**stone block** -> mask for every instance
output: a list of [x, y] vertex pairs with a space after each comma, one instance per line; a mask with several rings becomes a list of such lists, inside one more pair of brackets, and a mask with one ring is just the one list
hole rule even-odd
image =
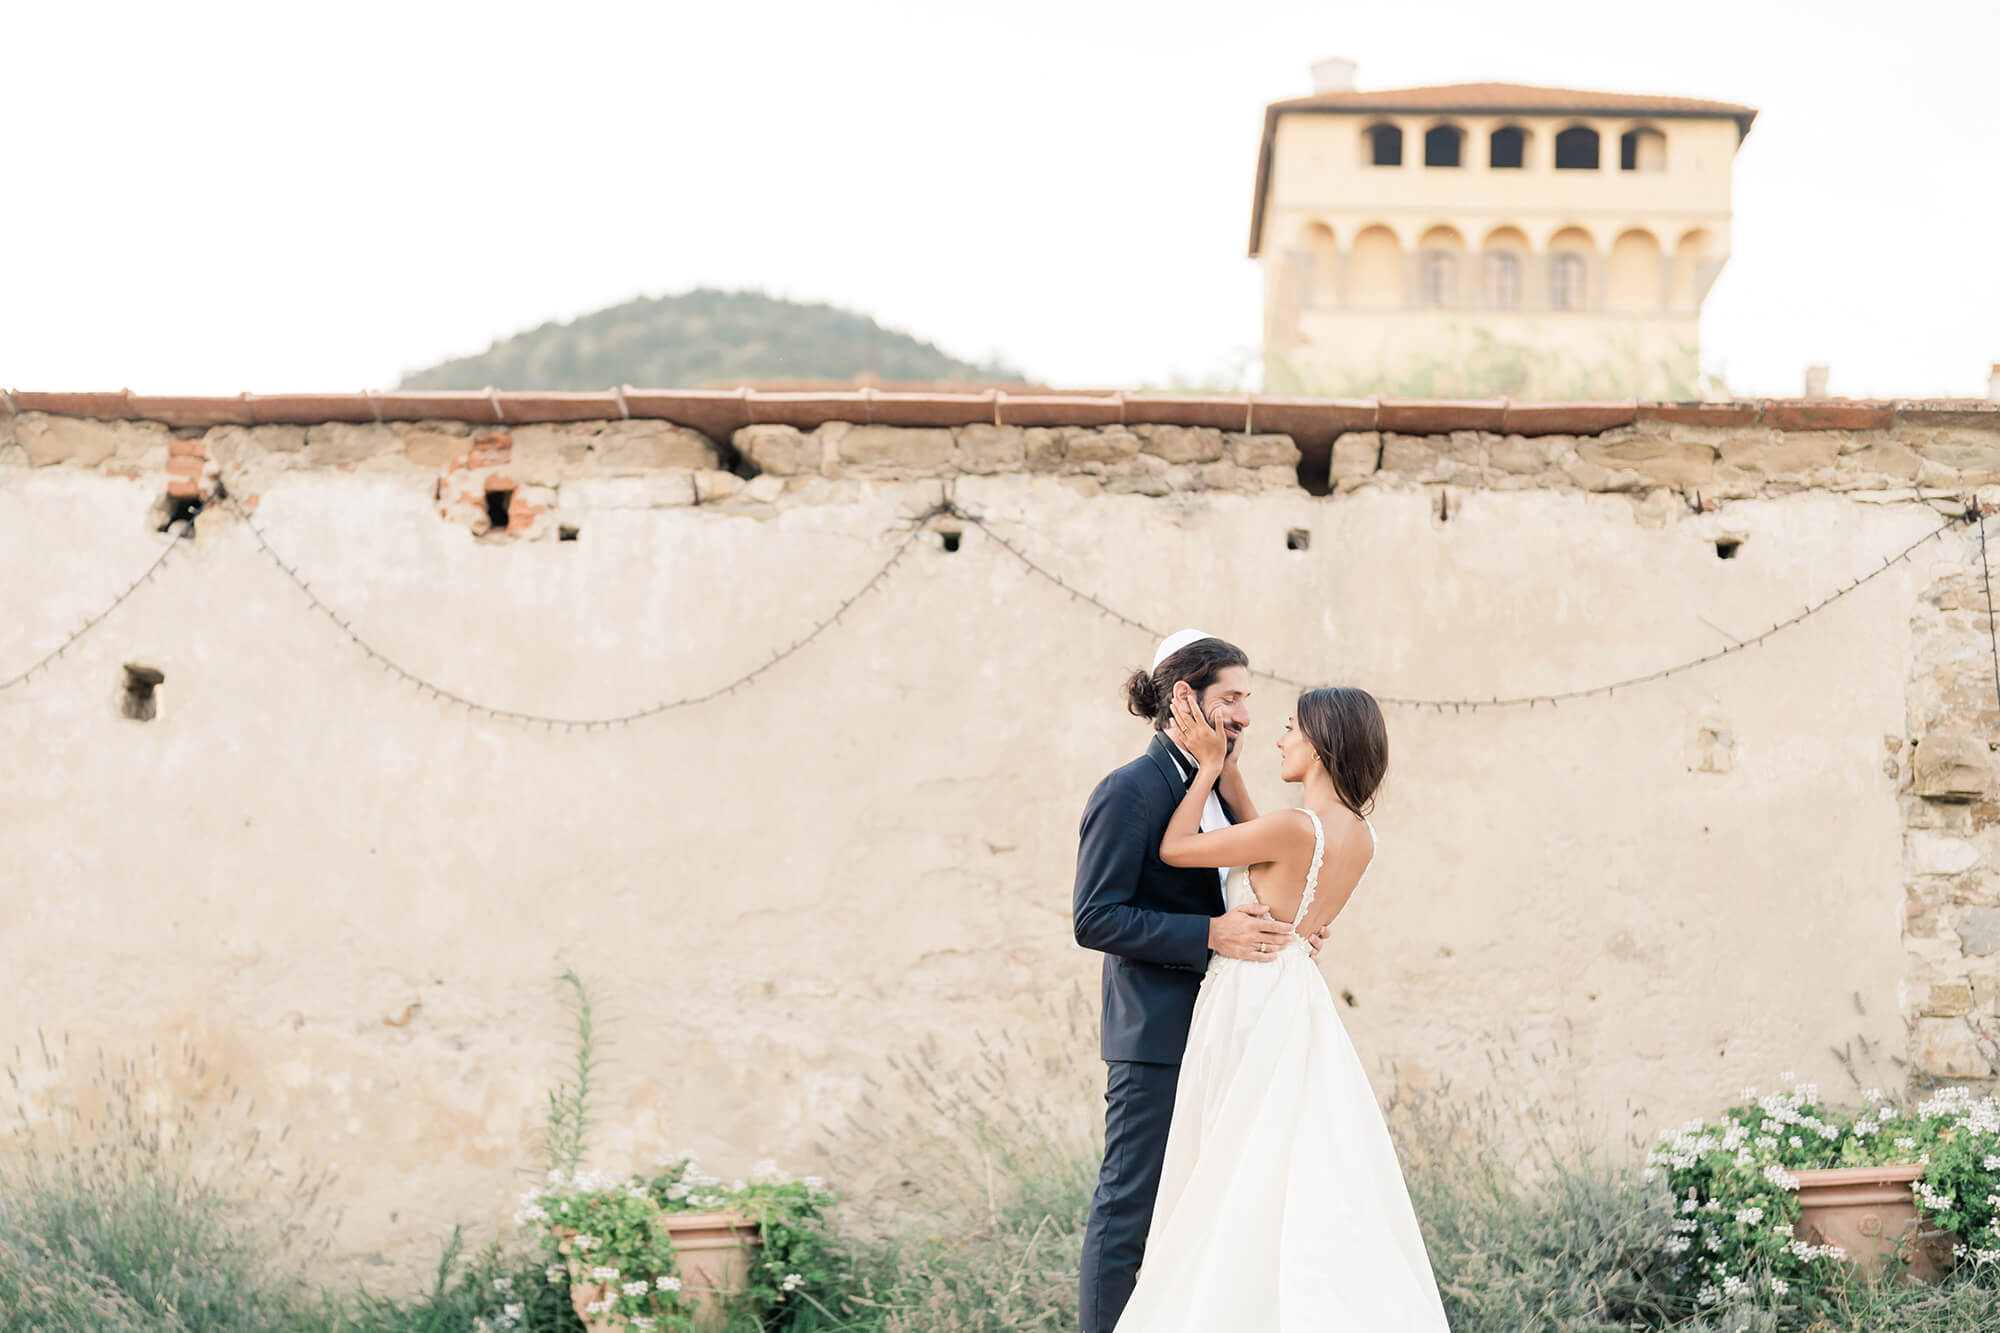
[[1223, 457], [1224, 445], [1222, 431], [1212, 428], [1151, 424], [1144, 424], [1131, 429], [1140, 438], [1142, 451], [1161, 458], [1172, 464], [1190, 464], [1217, 461]]
[[2000, 910], [1982, 907], [1974, 907], [1963, 910], [1955, 927], [1966, 956], [1985, 957], [2000, 953]]
[[469, 436], [451, 434], [440, 431], [410, 431], [401, 435], [405, 457], [414, 465], [430, 468], [441, 468], [470, 450]]
[[817, 471], [818, 453], [816, 441], [809, 450], [805, 435], [792, 425], [756, 424], [737, 429], [732, 438], [733, 446], [763, 474], [779, 477], [795, 476], [802, 470]]
[[16, 441], [26, 454], [30, 464], [37, 467], [71, 462], [86, 466], [97, 466], [117, 453], [118, 438], [112, 422], [29, 413], [18, 418], [15, 429]]
[[1836, 475], [1844, 480], [1907, 482], [1916, 479], [1922, 464], [1920, 457], [1906, 445], [1892, 441], [1876, 441], [1861, 449], [1839, 456]]
[[1908, 441], [1923, 460], [1962, 475], [1983, 476], [2000, 472], [2000, 432], [1964, 429], [1948, 429], [1911, 434]]
[[705, 435], [669, 422], [650, 420], [608, 422], [597, 432], [590, 449], [591, 460], [602, 466], [652, 468], [715, 469], [719, 461], [716, 448]]
[[336, 465], [363, 461], [382, 453], [396, 449], [399, 442], [394, 432], [386, 425], [367, 423], [325, 423], [307, 428], [305, 442], [306, 456], [311, 463], [318, 465]]
[[1771, 432], [1759, 434], [1736, 435], [1725, 441], [1720, 448], [1720, 462], [1726, 467], [1767, 479], [1803, 483], [1836, 464], [1843, 436], [1821, 432]]
[[1564, 452], [1575, 448], [1576, 442], [1572, 437], [1556, 436], [1532, 437], [1509, 435], [1493, 440], [1488, 449], [1489, 465], [1508, 474], [1530, 476], [1549, 471]]
[[1440, 461], [1440, 456], [1430, 437], [1392, 434], [1382, 436], [1381, 471], [1416, 480], [1434, 480]]
[[1993, 1075], [1992, 1067], [1979, 1047], [1975, 1034], [1964, 1020], [1956, 1018], [1920, 1018], [1917, 1023], [1916, 1061], [1920, 1068], [1936, 1077], [1951, 1078], [1985, 1078]]
[[1978, 847], [1964, 839], [1922, 830], [1912, 830], [1906, 834], [1909, 864], [1913, 874], [1952, 875], [1963, 873], [1979, 865], [1982, 859]]
[[712, 469], [696, 471], [694, 478], [697, 502], [704, 504], [717, 502], [734, 496], [745, 488], [744, 479], [730, 472]]
[[1137, 458], [1141, 451], [1141, 439], [1129, 429], [1122, 427], [1099, 428], [1058, 428], [1056, 433], [1062, 442], [1064, 461], [1069, 464], [1118, 464]]
[[856, 425], [840, 436], [837, 443], [838, 458], [843, 469], [862, 475], [891, 476], [935, 476], [949, 474], [953, 469], [955, 446], [952, 430], [942, 428], [907, 428], [887, 426]]
[[[1255, 489], [1258, 484], [1255, 472], [1245, 469], [1241, 470], [1234, 464], [1224, 460], [1201, 465], [1196, 471], [1196, 480], [1202, 489], [1220, 491], [1231, 491], [1241, 489]], [[1248, 483], [1239, 481], [1239, 471]]]
[[1133, 493], [1156, 497], [1170, 494], [1174, 488], [1170, 478], [1171, 466], [1158, 457], [1149, 455], [1133, 458], [1105, 467], [1102, 474], [1104, 488], [1111, 493]]
[[1295, 468], [1300, 460], [1300, 451], [1290, 436], [1279, 434], [1230, 434], [1225, 437], [1226, 456], [1240, 467], [1257, 468], [1279, 466]]
[[1930, 800], [1957, 802], [1975, 802], [1983, 799], [1992, 788], [1994, 768], [1992, 753], [1983, 739], [1975, 736], [1945, 732], [1933, 732], [1924, 736], [1916, 748], [1914, 769], [1916, 794]]
[[[1263, 489], [1301, 490], [1295, 466], [1274, 466], [1259, 467], [1255, 473]], [[1239, 468], [1239, 480], [1244, 472]]]
[[1026, 433], [1023, 428], [982, 423], [958, 427], [955, 433], [955, 462], [961, 472], [977, 475], [989, 475], [1017, 471], [1023, 466], [1026, 456]]
[[1948, 983], [1931, 983], [1928, 997], [1921, 1010], [1925, 1016], [1938, 1018], [1961, 1017], [1972, 1012], [1974, 1002], [1972, 988], [1968, 982], [1952, 982]]
[[1065, 460], [1065, 443], [1061, 436], [1049, 428], [1036, 427], [1025, 429], [1023, 437], [1025, 461], [1030, 472], [1050, 472], [1060, 470]]
[[1380, 433], [1371, 431], [1347, 433], [1337, 436], [1332, 444], [1331, 475], [1332, 480], [1357, 479], [1375, 473], [1383, 449]]
[[1593, 439], [1581, 439], [1577, 445], [1577, 458], [1614, 472], [1630, 472], [1644, 485], [1664, 487], [1705, 485], [1713, 478], [1718, 451], [1706, 444], [1659, 439], [1633, 438], [1609, 444]]

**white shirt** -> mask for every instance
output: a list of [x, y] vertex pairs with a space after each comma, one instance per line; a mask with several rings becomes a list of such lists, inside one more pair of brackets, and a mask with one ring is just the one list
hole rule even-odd
[[[1225, 813], [1219, 798], [1217, 786], [1211, 786], [1206, 799], [1199, 828], [1204, 833], [1229, 827], [1231, 822]], [[1176, 757], [1176, 763], [1184, 780], [1190, 783], [1199, 766], [1192, 756], [1176, 742], [1169, 739]], [[1219, 879], [1226, 904], [1228, 879], [1232, 868], [1218, 868]]]

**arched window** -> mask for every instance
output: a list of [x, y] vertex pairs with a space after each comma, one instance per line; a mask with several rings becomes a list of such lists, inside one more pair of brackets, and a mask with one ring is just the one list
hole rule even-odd
[[1459, 167], [1464, 163], [1462, 150], [1464, 131], [1455, 126], [1447, 125], [1437, 125], [1425, 132], [1424, 145], [1424, 166], [1429, 167]]
[[1640, 128], [1623, 133], [1620, 142], [1620, 169], [1627, 172], [1662, 172], [1666, 170], [1666, 138], [1661, 132], [1650, 128]]
[[1430, 249], [1423, 252], [1421, 259], [1422, 304], [1427, 308], [1447, 309], [1457, 306], [1458, 268], [1457, 256], [1445, 250]]
[[1619, 235], [1611, 248], [1606, 273], [1606, 305], [1609, 309], [1627, 312], [1649, 312], [1663, 309], [1666, 280], [1662, 265], [1662, 248], [1652, 232], [1642, 229], [1631, 229]]
[[1571, 311], [1583, 310], [1585, 303], [1585, 266], [1583, 256], [1574, 252], [1562, 252], [1550, 257], [1550, 305], [1554, 310]]
[[1385, 226], [1376, 225], [1365, 228], [1357, 235], [1349, 251], [1347, 306], [1358, 309], [1398, 309], [1403, 307], [1403, 255], [1396, 235]]
[[1488, 234], [1483, 247], [1483, 281], [1485, 306], [1493, 310], [1518, 310], [1522, 307], [1525, 276], [1525, 257], [1529, 248], [1527, 237], [1517, 229], [1503, 226]]
[[1582, 126], [1574, 126], [1558, 133], [1555, 142], [1556, 156], [1555, 165], [1558, 170], [1598, 170], [1600, 165], [1599, 134], [1593, 129]]
[[1389, 124], [1377, 124], [1368, 128], [1366, 135], [1372, 166], [1398, 166], [1402, 165], [1403, 133], [1399, 127]]
[[1315, 222], [1308, 225], [1303, 236], [1306, 267], [1304, 290], [1307, 306], [1330, 307], [1338, 304], [1338, 252], [1333, 231], [1323, 223]]
[[1489, 143], [1489, 166], [1494, 169], [1524, 169], [1528, 136], [1526, 130], [1518, 126], [1504, 126], [1492, 132]]

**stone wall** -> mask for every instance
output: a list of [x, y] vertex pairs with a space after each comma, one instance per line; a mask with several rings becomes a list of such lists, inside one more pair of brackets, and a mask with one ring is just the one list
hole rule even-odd
[[[1075, 819], [1094, 781], [1145, 743], [1116, 688], [1152, 641], [1076, 595], [1156, 629], [1194, 622], [1243, 642], [1259, 668], [1296, 680], [1348, 680], [1395, 699], [1379, 862], [1322, 963], [1362, 1057], [1388, 1081], [1488, 1077], [1488, 1057], [1550, 1039], [1570, 1047], [1576, 1075], [1526, 1070], [1521, 1095], [1581, 1096], [1640, 1132], [1698, 1113], [1782, 1068], [1843, 1088], [1842, 1048], [1863, 1078], [1991, 1079], [2000, 1062], [2000, 853], [1992, 746], [2000, 731], [1977, 531], [1939, 526], [2000, 483], [1996, 415], [1938, 413], [1851, 430], [1639, 418], [1594, 433], [1352, 430], [1293, 436], [1163, 424], [753, 425], [709, 435], [661, 420], [179, 423], [0, 414], [0, 567], [11, 571], [0, 643], [0, 779], [11, 839], [0, 869], [0, 968], [19, 998], [0, 1015], [0, 1050], [67, 1033], [77, 1050], [202, 1047], [210, 1073], [177, 1076], [166, 1095], [200, 1101], [225, 1073], [254, 1094], [266, 1127], [338, 1171], [343, 1256], [384, 1277], [421, 1270], [454, 1219], [503, 1225], [564, 1047], [554, 974], [574, 965], [597, 989], [617, 1065], [604, 1097], [601, 1165], [689, 1145], [732, 1173], [765, 1156], [810, 1171], [899, 1055], [934, 1039], [948, 1064], [1002, 1034], [1089, 1057], [1049, 1001], [1093, 990], [1097, 962], [1069, 938]], [[1693, 670], [1552, 706], [1475, 708], [1470, 701], [1590, 690], [1743, 643], [1872, 574], [1819, 613]], [[1266, 677], [1253, 700], [1252, 787], [1265, 805], [1287, 799], [1268, 757], [1291, 691]], [[128, 716], [128, 665], [160, 673], [149, 713]], [[31, 1120], [57, 1093], [32, 1060], [22, 1082]]]

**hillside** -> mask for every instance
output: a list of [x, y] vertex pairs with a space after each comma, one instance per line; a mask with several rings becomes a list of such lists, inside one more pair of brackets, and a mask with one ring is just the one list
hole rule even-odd
[[883, 327], [867, 316], [823, 304], [800, 304], [755, 293], [698, 289], [681, 295], [637, 299], [561, 323], [551, 322], [494, 343], [487, 351], [406, 374], [398, 388], [419, 389], [589, 390], [624, 384], [652, 388], [696, 387], [770, 381], [851, 381], [860, 375], [884, 382], [1018, 382], [1019, 373], [999, 365], [980, 366], [949, 356], [930, 343]]

